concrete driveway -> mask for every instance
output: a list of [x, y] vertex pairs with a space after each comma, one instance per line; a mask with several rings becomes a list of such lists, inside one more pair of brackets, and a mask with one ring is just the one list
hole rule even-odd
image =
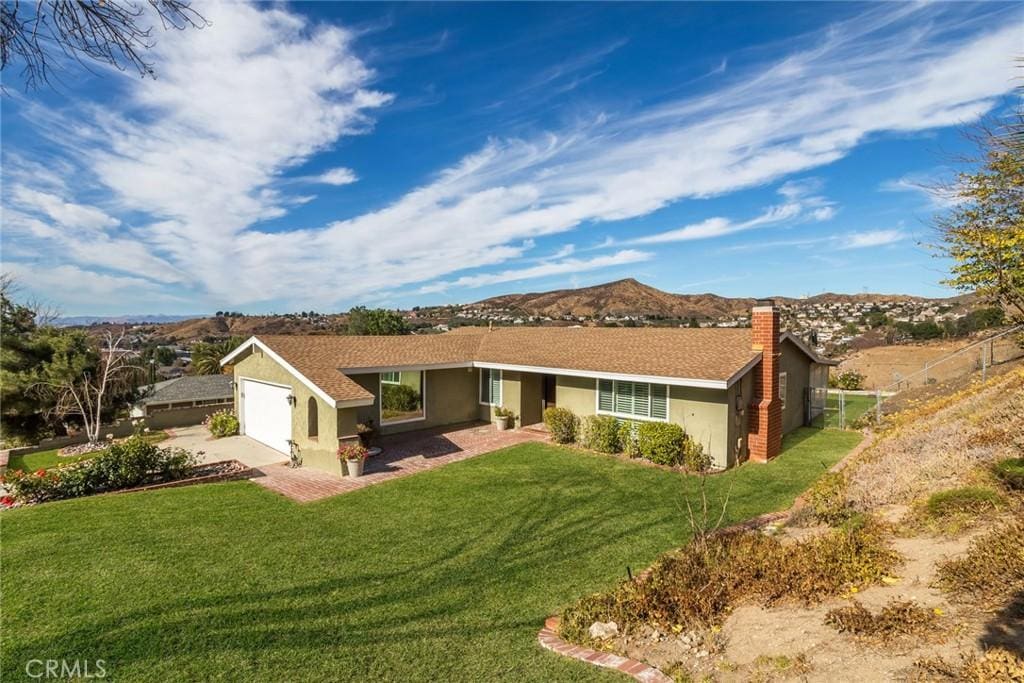
[[261, 467], [266, 465], [289, 461], [287, 456], [246, 436], [225, 437], [220, 439], [212, 439], [207, 429], [201, 425], [167, 430], [171, 437], [159, 444], [162, 447], [173, 447], [184, 448], [197, 453], [201, 451], [200, 462], [207, 463], [231, 459], [237, 460], [251, 467]]

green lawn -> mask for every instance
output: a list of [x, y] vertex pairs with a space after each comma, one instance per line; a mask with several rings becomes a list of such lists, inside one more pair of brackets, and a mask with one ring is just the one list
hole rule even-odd
[[[870, 395], [845, 394], [845, 428], [849, 429], [854, 422], [866, 412], [875, 408], [876, 398]], [[824, 415], [826, 429], [841, 429], [839, 409], [839, 398], [837, 394], [830, 390], [827, 400], [827, 410]]]
[[[48, 469], [61, 465], [95, 457], [96, 453], [92, 453], [76, 456], [58, 456], [58, 448], [30, 454], [20, 455], [14, 455], [9, 458], [8, 469], [12, 471], [20, 469], [27, 471], [35, 471], [41, 469]], [[152, 443], [157, 443], [168, 438], [166, 433], [162, 432], [153, 432], [145, 435], [146, 440]]]
[[[684, 497], [695, 493], [698, 480], [616, 459], [539, 444], [525, 444], [312, 504], [299, 505], [245, 481], [58, 502], [3, 513], [3, 564], [0, 680], [23, 679], [25, 662], [33, 658], [103, 659], [112, 680], [542, 680], [615, 680], [614, 674], [549, 654], [535, 643], [543, 619], [585, 593], [609, 588], [625, 576], [627, 564], [636, 571], [688, 537]], [[769, 465], [750, 464], [708, 479], [710, 492], [718, 497], [731, 487], [730, 521], [789, 506], [793, 498], [861, 439], [856, 433], [802, 429], [787, 437], [785, 453]]]

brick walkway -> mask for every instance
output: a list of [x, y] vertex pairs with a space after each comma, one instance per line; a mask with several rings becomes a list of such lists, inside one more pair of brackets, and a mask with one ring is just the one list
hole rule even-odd
[[284, 463], [259, 467], [261, 475], [251, 479], [256, 483], [299, 502], [311, 502], [466, 459], [519, 443], [546, 440], [542, 433], [526, 430], [498, 432], [492, 425], [480, 423], [411, 433], [380, 438], [378, 443], [384, 452], [366, 461], [363, 476], [353, 479], [306, 467], [290, 468]]

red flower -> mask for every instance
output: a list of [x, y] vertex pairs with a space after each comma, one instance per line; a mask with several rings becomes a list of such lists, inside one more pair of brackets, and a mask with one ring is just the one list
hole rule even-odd
[[10, 496], [3, 496], [0, 500], [0, 504], [1, 504], [7, 507], [11, 507], [16, 501]]
[[35, 472], [35, 476], [40, 477], [41, 477], [45, 476], [46, 472], [46, 470], [41, 468]]

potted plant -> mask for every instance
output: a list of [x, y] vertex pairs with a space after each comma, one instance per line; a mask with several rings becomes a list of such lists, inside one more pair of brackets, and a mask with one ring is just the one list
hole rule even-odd
[[362, 475], [364, 463], [368, 453], [367, 449], [360, 443], [349, 443], [339, 446], [337, 453], [338, 459], [344, 461], [347, 469], [348, 476], [354, 478]]
[[356, 431], [359, 438], [360, 442], [364, 447], [369, 448], [371, 444], [372, 438], [376, 431], [373, 425], [373, 421], [372, 419], [365, 423], [358, 423], [356, 427]]
[[501, 407], [495, 407], [493, 421], [498, 431], [504, 431], [514, 424], [515, 415], [512, 410]]

